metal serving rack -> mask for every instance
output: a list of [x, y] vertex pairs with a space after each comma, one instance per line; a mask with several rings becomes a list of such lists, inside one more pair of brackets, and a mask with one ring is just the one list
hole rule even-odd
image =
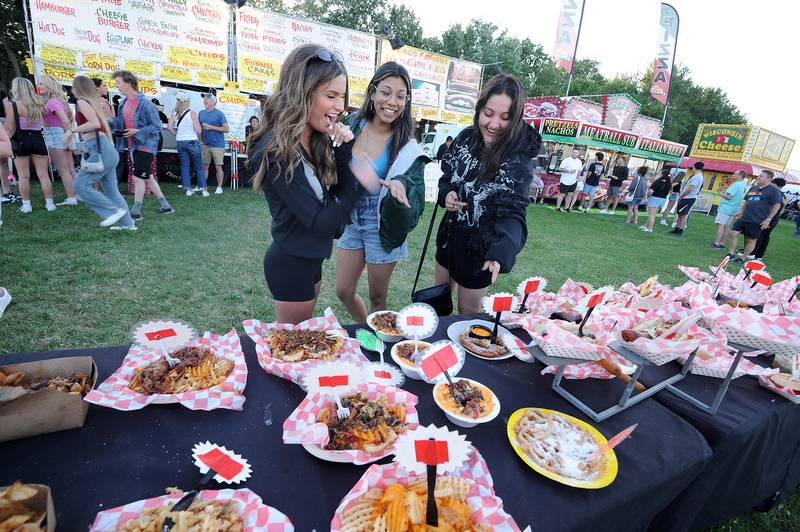
[[586, 360], [570, 358], [548, 356], [537, 346], [529, 349], [536, 359], [547, 365], [558, 366], [551, 388], [596, 422], [602, 421], [637, 404], [647, 398], [665, 389], [687, 401], [699, 409], [714, 416], [726, 393], [743, 353], [745, 348], [736, 344], [729, 344], [738, 351], [731, 367], [710, 406], [685, 392], [676, 388], [674, 384], [684, 379], [689, 372], [692, 363], [698, 350], [692, 352], [680, 372], [649, 388], [642, 392], [633, 395], [634, 389], [644, 368], [653, 364], [646, 359], [627, 349], [619, 342], [612, 342], [609, 347], [634, 364], [636, 368], [625, 388], [619, 401], [614, 405], [600, 412], [596, 411], [562, 387], [561, 383], [566, 367], [573, 364], [586, 364]]

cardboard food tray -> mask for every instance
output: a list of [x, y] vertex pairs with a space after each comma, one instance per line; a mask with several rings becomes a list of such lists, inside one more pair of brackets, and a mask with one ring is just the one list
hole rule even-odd
[[[23, 395], [7, 401], [0, 400], [0, 442], [80, 427], [84, 425], [89, 405], [80, 395], [45, 389]], [[33, 378], [63, 376], [67, 377], [82, 371], [90, 376], [93, 390], [97, 382], [98, 371], [93, 359], [88, 356], [60, 358], [9, 365], [0, 367], [4, 373], [25, 372], [25, 379]]]
[[[54, 532], [56, 528], [56, 516], [50, 488], [48, 486], [39, 484], [26, 484], [26, 486], [36, 489], [37, 493], [34, 497], [25, 501], [22, 501], [25, 506], [34, 511], [39, 512], [46, 511], [46, 518], [43, 524], [43, 530], [47, 532]], [[5, 490], [7, 486], [2, 486], [0, 491]]]

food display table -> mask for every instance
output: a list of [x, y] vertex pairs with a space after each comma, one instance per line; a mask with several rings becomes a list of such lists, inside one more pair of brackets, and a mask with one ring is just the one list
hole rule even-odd
[[[98, 511], [161, 494], [170, 485], [190, 490], [201, 477], [191, 458], [192, 445], [206, 440], [223, 445], [245, 457], [253, 467], [252, 477], [244, 484], [267, 503], [289, 516], [298, 531], [328, 530], [335, 508], [368, 467], [329, 463], [310, 456], [301, 446], [282, 444], [282, 423], [305, 396], [298, 386], [264, 372], [257, 363], [252, 340], [241, 337], [249, 372], [243, 411], [193, 411], [178, 405], [150, 405], [139, 411], [123, 412], [91, 404], [85, 427], [0, 444], [4, 464], [0, 484], [17, 479], [51, 486], [60, 530], [86, 530]], [[465, 434], [486, 459], [499, 497], [521, 528], [531, 525], [533, 530], [644, 530], [693, 484], [701, 471], [708, 471], [713, 454], [699, 431], [655, 400], [648, 400], [594, 426], [608, 438], [634, 423], [640, 424], [632, 437], [616, 447], [620, 473], [610, 486], [597, 490], [583, 490], [558, 484], [534, 472], [517, 456], [506, 438], [506, 421], [515, 410], [529, 406], [550, 408], [585, 419], [580, 412], [550, 389], [552, 375], [541, 376], [541, 363], [527, 364], [515, 358], [492, 362], [469, 356], [459, 375], [477, 380], [493, 390], [501, 402], [501, 414], [492, 422], [469, 429], [449, 426]], [[117, 368], [129, 348], [113, 347], [3, 356], [3, 364], [76, 355], [92, 355], [103, 380]], [[615, 380], [566, 383], [594, 408], [604, 408], [618, 400], [623, 384]], [[433, 402], [431, 385], [408, 379], [403, 387], [419, 397], [418, 411], [421, 424], [448, 425], [445, 415]], [[448, 325], [467, 316], [443, 318], [433, 339], [445, 339]], [[347, 329], [353, 337], [356, 326]]]
[[[715, 454], [705, 470], [691, 485], [652, 525], [655, 530], [673, 531], [702, 529], [723, 522], [754, 508], [765, 510], [786, 498], [800, 483], [800, 408], [776, 394], [760, 386], [757, 379], [749, 376], [742, 376], [732, 381], [716, 415], [712, 416], [699, 410], [682, 399], [665, 391], [654, 396], [659, 402], [691, 424], [703, 435]], [[706, 402], [712, 402], [722, 380], [689, 374], [677, 387]], [[641, 378], [643, 384], [657, 383], [680, 367], [676, 362], [659, 367], [648, 367]], [[750, 360], [763, 366], [769, 366], [772, 357], [761, 356]]]

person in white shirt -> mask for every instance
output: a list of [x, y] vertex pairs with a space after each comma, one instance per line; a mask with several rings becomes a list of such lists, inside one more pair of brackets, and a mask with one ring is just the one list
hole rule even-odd
[[[559, 187], [559, 192], [556, 203], [556, 212], [570, 212], [570, 210], [577, 185], [578, 175], [584, 165], [578, 157], [580, 153], [579, 149], [574, 147], [572, 150], [572, 155], [561, 162], [559, 169], [561, 173]], [[565, 210], [560, 209], [564, 200]]]
[[203, 197], [208, 197], [205, 172], [201, 156], [201, 148], [198, 135], [203, 131], [196, 112], [190, 109], [190, 103], [188, 95], [181, 91], [176, 94], [176, 104], [173, 114], [168, 120], [168, 129], [175, 134], [178, 154], [180, 159], [182, 184], [187, 196], [192, 196], [194, 192], [191, 186], [190, 175], [190, 165], [194, 164], [197, 180], [197, 189], [201, 192]]
[[693, 164], [694, 172], [692, 176], [684, 182], [680, 193], [678, 197], [676, 215], [677, 213], [676, 227], [670, 234], [677, 236], [683, 236], [683, 232], [686, 226], [688, 216], [702, 188], [704, 181], [704, 177], [702, 171], [704, 164], [698, 161]]

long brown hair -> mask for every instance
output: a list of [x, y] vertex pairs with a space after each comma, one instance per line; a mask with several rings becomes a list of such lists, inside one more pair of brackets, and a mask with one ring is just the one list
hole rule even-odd
[[[253, 148], [263, 136], [267, 135], [263, 161], [253, 180], [253, 189], [258, 190], [269, 168], [269, 157], [273, 159], [279, 174], [286, 173], [288, 179], [301, 161], [301, 136], [308, 123], [310, 109], [318, 89], [341, 75], [347, 76], [345, 66], [333, 57], [328, 61], [319, 56], [331, 53], [321, 45], [307, 44], [294, 49], [286, 59], [282, 67], [276, 92], [265, 101], [259, 128], [253, 132], [249, 140], [248, 155], [252, 155]], [[309, 155], [317, 177], [323, 186], [329, 186], [338, 182], [330, 139], [324, 134], [312, 129]], [[348, 89], [344, 95], [347, 102]]]
[[389, 167], [393, 163], [398, 153], [412, 136], [414, 127], [411, 109], [412, 86], [410, 77], [405, 67], [395, 62], [387, 62], [377, 69], [369, 84], [364, 102], [357, 114], [357, 119], [365, 119], [369, 122], [377, 115], [372, 97], [376, 94], [378, 84], [385, 79], [392, 77], [400, 78], [406, 86], [407, 96], [406, 102], [400, 114], [392, 124], [392, 136], [389, 153]]
[[[524, 90], [520, 81], [516, 76], [509, 74], [497, 74], [484, 86], [477, 102], [473, 122], [474, 133], [472, 150], [476, 153], [481, 153], [483, 160], [483, 166], [479, 179], [491, 181], [502, 163], [511, 155], [527, 125], [523, 122]], [[509, 116], [509, 124], [490, 145], [486, 146], [480, 132], [479, 121], [480, 114], [490, 98], [496, 95], [508, 95], [512, 101], [508, 112]]]
[[[110, 128], [107, 121], [105, 106], [102, 99], [98, 94], [94, 83], [91, 78], [84, 76], [77, 76], [73, 81], [72, 92], [76, 99], [81, 99], [86, 100], [97, 115], [101, 125], [104, 126], [104, 130], [109, 139], [113, 140], [110, 133]], [[99, 130], [97, 133], [100, 134]]]

